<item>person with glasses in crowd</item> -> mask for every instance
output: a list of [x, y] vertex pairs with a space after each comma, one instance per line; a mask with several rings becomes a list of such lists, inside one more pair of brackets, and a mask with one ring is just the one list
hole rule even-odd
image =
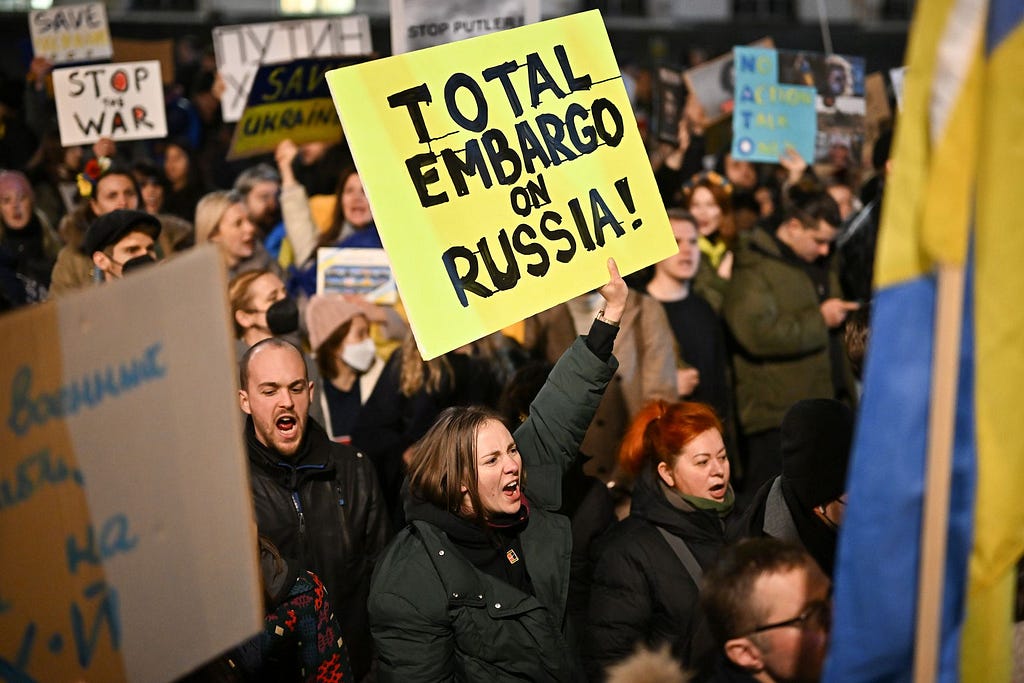
[[769, 538], [745, 540], [726, 549], [715, 566], [704, 575], [701, 602], [718, 650], [718, 661], [712, 674], [702, 679], [704, 683], [813, 683], [819, 680], [827, 650], [831, 616], [830, 581], [818, 568], [811, 556], [797, 546]]

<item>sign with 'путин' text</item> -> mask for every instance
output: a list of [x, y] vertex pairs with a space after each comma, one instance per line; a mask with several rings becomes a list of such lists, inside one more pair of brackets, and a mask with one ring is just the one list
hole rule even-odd
[[372, 50], [369, 22], [367, 16], [348, 15], [315, 19], [223, 26], [213, 28], [213, 41], [218, 72], [226, 88], [221, 99], [222, 118], [227, 122], [237, 122], [242, 115], [258, 67], [262, 64], [283, 64], [297, 59], [369, 55]]
[[97, 2], [73, 5], [63, 5], [46, 10], [31, 11], [29, 17], [29, 24], [34, 56], [46, 58], [55, 64], [75, 62], [102, 61], [110, 58], [113, 54], [105, 4]]
[[600, 13], [592, 11], [329, 72], [327, 78], [423, 358], [432, 358], [607, 282], [606, 258], [615, 256], [621, 272], [629, 273], [676, 252], [676, 246]]
[[92, 143], [103, 137], [119, 140], [131, 140], [161, 138], [167, 135], [166, 115], [160, 66], [158, 61], [142, 61], [69, 67], [53, 70], [53, 84], [61, 142], [64, 147]]
[[225, 290], [226, 279], [216, 248], [201, 248], [158, 267], [0, 317], [0, 539], [0, 678], [7, 681], [172, 681], [261, 630], [263, 614], [255, 528], [237, 397], [237, 373], [224, 300], [206, 293]]

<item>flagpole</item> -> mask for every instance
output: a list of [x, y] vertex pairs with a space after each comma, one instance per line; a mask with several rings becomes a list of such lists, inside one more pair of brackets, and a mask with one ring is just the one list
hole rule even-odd
[[962, 323], [964, 287], [964, 267], [940, 264], [938, 268], [936, 312], [928, 432], [917, 605], [917, 617], [913, 673], [913, 683], [933, 683], [938, 680], [938, 670], [949, 507], [952, 460]]

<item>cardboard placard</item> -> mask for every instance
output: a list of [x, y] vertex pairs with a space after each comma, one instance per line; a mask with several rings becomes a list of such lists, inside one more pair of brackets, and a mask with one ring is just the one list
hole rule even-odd
[[272, 152], [281, 140], [290, 139], [297, 144], [320, 141], [339, 141], [343, 133], [324, 75], [327, 71], [363, 61], [361, 58], [299, 59], [285, 64], [260, 66], [255, 76], [246, 107], [234, 130], [227, 159], [232, 160]]
[[736, 47], [734, 51], [735, 77], [735, 109], [733, 115], [733, 141], [731, 153], [735, 159], [759, 162], [777, 162], [789, 148], [794, 148], [809, 164], [814, 157], [816, 129], [815, 89], [807, 85], [792, 85], [779, 82], [778, 52], [772, 49]]
[[[733, 52], [727, 53], [691, 68], [683, 72], [683, 77], [689, 92], [693, 93], [702, 107], [707, 118], [707, 126], [713, 126], [730, 116], [733, 110], [734, 85], [735, 81], [733, 70]], [[772, 37], [765, 37], [749, 45], [753, 47], [772, 48], [774, 44]]]
[[257, 563], [257, 541], [237, 397], [234, 355], [225, 299], [208, 294], [226, 290], [225, 275], [216, 248], [200, 248], [163, 265], [0, 318], [0, 416], [0, 560], [5, 568], [0, 578], [0, 668], [8, 680], [67, 681], [150, 681], [174, 679], [262, 630], [262, 585]]
[[113, 50], [114, 58], [120, 62], [128, 62], [154, 60], [159, 61], [161, 68], [161, 80], [164, 85], [168, 85], [174, 82], [175, 53], [173, 40], [137, 40], [114, 37], [113, 42]]
[[614, 256], [623, 275], [675, 253], [676, 246], [600, 13], [591, 11], [330, 72], [327, 77], [423, 358], [433, 358], [607, 282], [606, 259]]
[[73, 5], [63, 5], [46, 10], [31, 11], [29, 15], [29, 25], [34, 55], [47, 58], [55, 64], [109, 60], [113, 53], [105, 4], [98, 2]]
[[221, 102], [223, 120], [227, 122], [238, 121], [242, 115], [258, 67], [263, 64], [280, 64], [298, 59], [369, 55], [372, 51], [369, 21], [365, 15], [348, 15], [325, 18], [214, 27], [213, 40], [218, 71], [224, 81], [225, 89]]
[[392, 51], [394, 55], [518, 27], [540, 21], [540, 0], [480, 0], [469, 4], [463, 0], [390, 0]]
[[135, 140], [167, 137], [165, 104], [159, 63], [155, 61], [121, 63], [69, 67], [53, 70], [53, 84], [61, 142], [64, 147], [92, 143], [103, 137], [119, 140]]
[[394, 305], [397, 301], [397, 289], [386, 252], [382, 249], [344, 248], [319, 248], [317, 254], [317, 294], [354, 294], [359, 295], [374, 303], [384, 305]]

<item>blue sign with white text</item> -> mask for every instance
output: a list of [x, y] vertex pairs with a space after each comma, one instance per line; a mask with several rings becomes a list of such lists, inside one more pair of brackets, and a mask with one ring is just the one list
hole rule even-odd
[[758, 162], [777, 162], [790, 146], [809, 164], [815, 160], [815, 139], [817, 131], [816, 93], [815, 87], [778, 83], [778, 52], [773, 49], [744, 47], [734, 47], [735, 93], [734, 99], [732, 155], [734, 159]]

